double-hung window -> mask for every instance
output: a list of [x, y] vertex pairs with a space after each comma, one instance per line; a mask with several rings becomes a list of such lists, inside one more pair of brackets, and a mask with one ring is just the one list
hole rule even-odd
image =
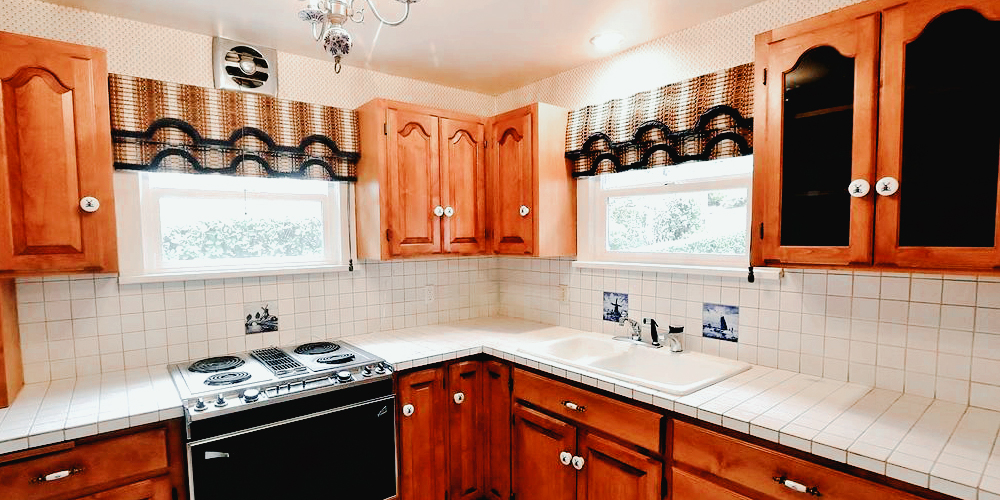
[[118, 172], [114, 175], [119, 233], [120, 279], [124, 282], [160, 281], [171, 278], [186, 279], [333, 270], [345, 266], [350, 258], [348, 184], [324, 181], [167, 173]]
[[578, 191], [579, 239], [579, 262], [626, 263], [744, 268], [749, 264], [748, 239], [750, 220], [750, 193], [753, 164], [752, 155], [704, 162], [696, 162], [596, 176], [579, 181]]

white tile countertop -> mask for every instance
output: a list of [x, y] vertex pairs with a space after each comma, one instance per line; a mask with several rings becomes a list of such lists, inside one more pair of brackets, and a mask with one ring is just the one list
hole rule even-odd
[[[677, 397], [644, 387], [535, 358], [517, 351], [527, 344], [575, 335], [602, 335], [508, 318], [487, 318], [442, 325], [436, 325], [345, 337], [347, 341], [384, 358], [399, 371], [484, 352], [507, 360], [669, 410], [967, 500], [1000, 500], [1000, 412], [759, 366], [687, 396]], [[159, 367], [26, 385], [10, 408], [0, 410], [0, 454], [181, 416], [181, 401], [165, 368]]]
[[21, 450], [183, 416], [180, 398], [166, 369], [162, 368], [145, 368], [25, 385], [11, 406], [0, 410], [0, 454]]

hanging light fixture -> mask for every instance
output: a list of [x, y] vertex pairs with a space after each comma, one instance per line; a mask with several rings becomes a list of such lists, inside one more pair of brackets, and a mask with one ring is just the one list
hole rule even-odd
[[[364, 22], [365, 12], [364, 8], [356, 9], [353, 4], [358, 0], [308, 0], [308, 6], [298, 12], [299, 19], [311, 23], [312, 33], [316, 41], [322, 40], [324, 50], [335, 58], [335, 72], [339, 73], [341, 68], [340, 59], [349, 54], [353, 44], [352, 35], [345, 29], [344, 25], [348, 20], [358, 23]], [[372, 12], [381, 23], [392, 26], [399, 25], [407, 19], [410, 11], [410, 4], [415, 3], [420, 0], [395, 0], [405, 5], [405, 10], [401, 18], [396, 21], [388, 21], [377, 10], [372, 0], [366, 0]]]

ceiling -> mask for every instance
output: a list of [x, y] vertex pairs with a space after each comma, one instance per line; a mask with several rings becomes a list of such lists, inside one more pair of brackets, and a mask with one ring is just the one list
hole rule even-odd
[[[614, 30], [626, 35], [620, 51], [746, 7], [762, 0], [423, 0], [413, 4], [409, 20], [397, 27], [381, 26], [369, 11], [363, 25], [348, 23], [347, 28], [355, 38], [353, 51], [343, 64], [494, 95], [531, 83], [609, 55], [588, 43], [590, 38], [601, 31]], [[291, 0], [45, 0], [54, 3], [208, 35], [217, 35], [296, 54], [324, 59], [325, 55], [319, 43], [313, 42], [308, 25], [297, 18], [297, 11], [305, 6], [305, 1]], [[401, 15], [404, 6], [392, 0], [372, 0], [384, 16], [394, 19]], [[357, 7], [366, 6], [364, 0], [357, 0]]]

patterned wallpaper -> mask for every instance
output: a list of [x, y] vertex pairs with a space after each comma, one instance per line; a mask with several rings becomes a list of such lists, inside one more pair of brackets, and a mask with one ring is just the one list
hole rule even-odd
[[538, 101], [573, 109], [631, 95], [690, 78], [750, 62], [754, 60], [754, 38], [756, 34], [853, 4], [862, 0], [767, 0], [736, 12], [644, 44], [614, 56], [590, 63], [500, 95], [496, 98], [496, 109], [501, 112]]
[[[212, 64], [212, 37], [42, 2], [38, 0], [3, 0], [0, 4], [0, 30], [105, 48], [108, 52], [109, 72], [205, 87], [214, 87]], [[279, 98], [337, 107], [355, 109], [376, 96], [481, 115], [493, 114], [495, 97], [491, 96], [347, 66], [337, 76], [333, 62], [278, 52]]]

